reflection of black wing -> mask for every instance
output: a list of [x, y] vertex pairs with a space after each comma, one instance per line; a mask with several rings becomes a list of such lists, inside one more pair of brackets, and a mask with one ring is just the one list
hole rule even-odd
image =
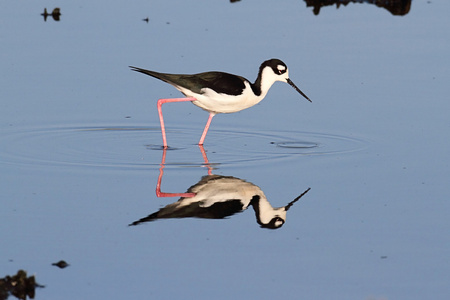
[[141, 223], [154, 221], [159, 219], [176, 218], [186, 218], [191, 217], [200, 218], [217, 219], [221, 219], [225, 218], [242, 211], [244, 206], [242, 202], [238, 199], [232, 199], [222, 202], [217, 202], [207, 207], [202, 207], [200, 202], [195, 202], [188, 205], [179, 207], [171, 204], [148, 216], [132, 223], [129, 225], [137, 225]]

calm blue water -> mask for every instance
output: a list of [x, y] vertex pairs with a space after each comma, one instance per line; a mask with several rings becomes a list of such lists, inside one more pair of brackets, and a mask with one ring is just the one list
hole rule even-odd
[[[447, 299], [450, 293], [449, 228], [449, 104], [448, 97], [449, 3], [445, 1], [414, 1], [406, 16], [394, 16], [386, 9], [369, 3], [322, 7], [318, 15], [303, 1], [276, 2], [272, 1], [204, 1], [194, 4], [186, 1], [88, 2], [47, 4], [8, 0], [0, 3], [0, 208], [0, 277], [16, 274], [20, 268], [35, 276], [38, 283], [46, 286], [36, 290], [36, 299], [231, 299], [275, 298], [300, 299]], [[221, 221], [190, 218], [161, 220], [134, 226], [127, 225], [177, 201], [179, 197], [157, 198], [155, 192], [163, 157], [156, 99], [181, 96], [172, 86], [129, 70], [129, 65], [165, 72], [184, 73], [220, 70], [255, 79], [260, 62], [276, 56], [288, 64], [291, 79], [314, 101], [310, 104], [286, 84], [275, 83], [265, 100], [253, 108], [232, 115], [216, 115], [205, 142], [206, 163], [197, 144], [208, 115], [190, 103], [165, 104], [164, 109], [169, 145], [177, 149], [166, 152], [160, 190], [169, 193], [183, 193], [209, 173], [243, 179], [261, 188], [272, 207], [283, 207], [310, 187], [310, 191], [289, 209], [284, 226], [277, 230], [261, 229], [252, 207]], [[40, 16], [46, 4], [49, 12], [58, 4], [61, 9], [60, 21]], [[71, 265], [63, 270], [51, 265], [62, 259]]]

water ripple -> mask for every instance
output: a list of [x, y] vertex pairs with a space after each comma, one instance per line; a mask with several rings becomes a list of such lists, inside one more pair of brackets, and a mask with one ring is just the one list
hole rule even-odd
[[[33, 166], [56, 166], [93, 168], [112, 168], [118, 170], [138, 170], [159, 168], [162, 152], [160, 127], [107, 125], [97, 126], [61, 126], [39, 127], [12, 129], [2, 133], [0, 137], [0, 163]], [[363, 149], [367, 146], [367, 141], [351, 137], [323, 133], [292, 131], [279, 132], [250, 130], [246, 131], [230, 130], [210, 130], [205, 143], [205, 149], [214, 156], [216, 166], [223, 164], [230, 165], [237, 164], [241, 166], [255, 162], [261, 164], [268, 161], [302, 155], [327, 155], [349, 153]], [[167, 130], [169, 145], [173, 141], [175, 145], [167, 149], [177, 153], [175, 162], [169, 162], [166, 166], [185, 167], [196, 167], [204, 165], [203, 160], [195, 143], [200, 135], [198, 128], [188, 128], [184, 127]]]

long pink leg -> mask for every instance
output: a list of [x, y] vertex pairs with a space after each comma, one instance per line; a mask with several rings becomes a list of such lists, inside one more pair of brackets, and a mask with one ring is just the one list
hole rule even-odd
[[200, 150], [202, 154], [202, 156], [204, 160], [205, 164], [208, 168], [208, 175], [212, 175], [212, 168], [207, 157], [206, 152], [204, 149], [203, 145], [199, 145]]
[[203, 133], [199, 142], [199, 145], [203, 145], [204, 141], [205, 138], [211, 123], [212, 119], [215, 115], [215, 113], [211, 112], [210, 111], [209, 117], [204, 129]]
[[157, 105], [159, 116], [161, 127], [163, 141], [163, 145], [165, 149], [168, 147], [167, 144], [164, 121], [161, 107], [163, 103], [172, 102], [177, 102], [192, 101], [196, 101], [197, 99], [192, 97], [188, 97], [186, 98], [176, 98], [160, 99], [157, 101]]
[[159, 175], [156, 187], [156, 193], [157, 197], [193, 197], [197, 194], [193, 193], [169, 193], [161, 192], [161, 183], [164, 171], [163, 170], [165, 166], [166, 153], [167, 149], [165, 148], [163, 149], [163, 153], [162, 160], [160, 166], [161, 166]]

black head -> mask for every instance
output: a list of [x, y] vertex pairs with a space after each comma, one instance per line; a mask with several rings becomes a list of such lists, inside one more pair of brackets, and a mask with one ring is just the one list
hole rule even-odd
[[265, 67], [269, 67], [272, 69], [273, 73], [277, 75], [281, 75], [286, 73], [288, 69], [286, 64], [280, 60], [278, 59], [271, 59], [262, 63], [262, 64], [260, 67], [260, 73]]
[[[288, 69], [285, 63], [278, 59], [271, 59], [266, 61], [261, 64], [258, 77], [262, 80], [266, 81], [270, 83], [270, 85], [276, 81], [280, 81], [285, 82], [292, 86], [292, 87], [309, 101], [312, 102], [289, 78]], [[262, 79], [262, 75], [264, 72], [264, 79]], [[270, 71], [263, 72], [266, 70], [269, 69]]]

